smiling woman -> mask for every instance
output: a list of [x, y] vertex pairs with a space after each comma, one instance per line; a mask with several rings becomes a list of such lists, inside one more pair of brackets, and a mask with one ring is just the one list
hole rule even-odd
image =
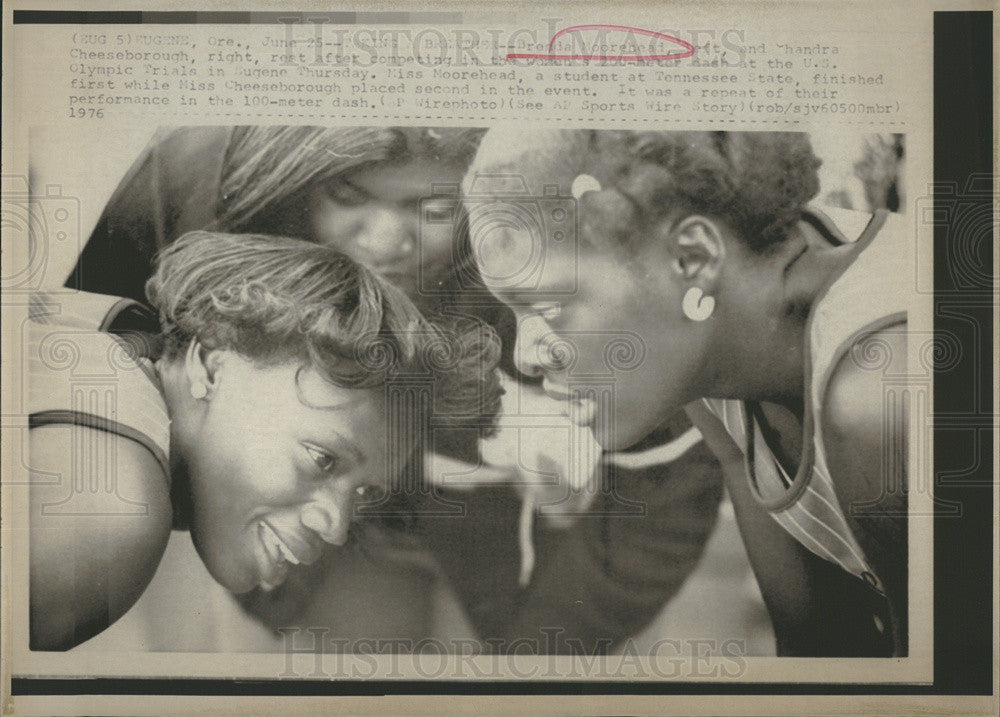
[[[39, 359], [31, 368], [33, 405], [31, 445], [33, 465], [82, 485], [115, 484], [106, 495], [89, 496], [87, 513], [59, 514], [64, 483], [33, 484], [31, 524], [31, 629], [33, 649], [65, 649], [98, 633], [124, 613], [145, 589], [160, 559], [171, 523], [189, 527], [195, 547], [213, 578], [233, 593], [278, 587], [294, 565], [316, 562], [325, 543], [344, 544], [356, 503], [390, 487], [417, 444], [426, 415], [416, 411], [396, 416], [390, 386], [395, 375], [424, 376], [448, 400], [430, 404], [429, 410], [486, 417], [496, 412], [499, 390], [493, 370], [499, 347], [486, 327], [475, 327], [477, 340], [430, 326], [401, 292], [346, 256], [328, 247], [278, 237], [197, 232], [184, 236], [162, 253], [146, 293], [159, 314], [158, 330], [135, 302], [91, 294], [78, 296], [73, 319], [56, 324], [39, 296], [31, 330]], [[94, 369], [111, 360], [119, 376], [107, 401], [79, 401], [60, 358], [68, 351]], [[443, 350], [456, 360], [446, 365], [431, 358]]]
[[[127, 636], [118, 644], [133, 645], [136, 630], [151, 649], [219, 650], [221, 645], [245, 645], [254, 631], [323, 624], [353, 649], [371, 638], [419, 640], [438, 634], [477, 636], [486, 651], [502, 650], [526, 637], [540, 650], [566, 651], [576, 639], [590, 652], [603, 651], [647, 622], [693, 569], [715, 518], [722, 483], [707, 451], [694, 448], [676, 462], [653, 462], [631, 471], [588, 465], [570, 468], [566, 434], [553, 440], [533, 431], [530, 460], [516, 448], [520, 427], [482, 442], [476, 418], [439, 404], [424, 461], [415, 458], [404, 470], [406, 492], [396, 491], [365, 510], [348, 543], [310, 566], [294, 566], [281, 588], [241, 595], [238, 605], [255, 618], [252, 625], [228, 619], [235, 610], [228, 594], [219, 596], [217, 612], [183, 610], [186, 605], [206, 603], [187, 541], [173, 539], [156, 581], [132, 615], [113, 631]], [[514, 316], [485, 290], [472, 259], [458, 188], [485, 129], [472, 127], [266, 126], [163, 128], [123, 177], [92, 232], [67, 283], [74, 288], [142, 300], [154, 256], [187, 231], [203, 229], [296, 237], [339, 250], [402, 289], [435, 326], [462, 316], [486, 320], [502, 337], [504, 371], [513, 379]], [[534, 499], [522, 499], [520, 489], [536, 475], [552, 475], [551, 464], [559, 475], [579, 472], [581, 481], [616, 476], [616, 491], [593, 502], [592, 514], [603, 516], [601, 531], [585, 529], [593, 520], [558, 531], [542, 519], [533, 537], [530, 519]], [[664, 507], [653, 521], [637, 521], [617, 510], [618, 494]], [[514, 415], [528, 394], [545, 399], [540, 387], [513, 381], [508, 402]], [[478, 371], [476, 351], [435, 352], [433, 356], [473, 363], [453, 370], [455, 377]], [[435, 390], [433, 400], [452, 399], [466, 406], [480, 389], [470, 382], [459, 389]], [[654, 439], [666, 444], [690, 428], [684, 419], [665, 427]], [[481, 484], [472, 490], [452, 485], [452, 474], [469, 475], [472, 470]], [[551, 402], [541, 410], [565, 425], [561, 403]], [[566, 628], [559, 645], [548, 645], [547, 626]], [[641, 586], [622, 600], [618, 577]], [[461, 605], [446, 615], [438, 593]], [[476, 332], [447, 330], [476, 344]], [[531, 570], [532, 539], [538, 540], [537, 566]], [[179, 623], [187, 626], [191, 640], [177, 640]], [[524, 459], [541, 470], [521, 474]], [[668, 568], [652, 573], [641, 566], [646, 562]], [[465, 508], [461, 520], [451, 510], [460, 501]], [[490, 467], [483, 464], [486, 451], [496, 459]], [[434, 467], [467, 464], [441, 472]], [[542, 549], [549, 539], [559, 550]]]

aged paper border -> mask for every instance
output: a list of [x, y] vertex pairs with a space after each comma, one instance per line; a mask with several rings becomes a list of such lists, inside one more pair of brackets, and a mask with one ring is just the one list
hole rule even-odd
[[[18, 529], [17, 515], [24, 515], [23, 494], [5, 484], [3, 507], [3, 568], [4, 664], [4, 676], [29, 674], [40, 675], [85, 674], [122, 677], [184, 675], [255, 678], [278, 675], [285, 667], [285, 655], [222, 655], [129, 653], [116, 655], [115, 664], [96, 666], [91, 654], [28, 654], [24, 647], [27, 620], [26, 535]], [[932, 593], [933, 569], [928, 552], [919, 547], [932, 544], [930, 520], [910, 520], [911, 657], [900, 660], [794, 660], [797, 681], [928, 683], [932, 676]], [[4, 174], [25, 172], [27, 165], [27, 108], [18, 105], [17, 74], [7, 74], [18, 62], [10, 21], [12, 9], [121, 9], [109, 3], [20, 3], [4, 6], [4, 55], [5, 73]], [[801, 711], [879, 710], [877, 697], [795, 697], [782, 700], [746, 695], [734, 706], [732, 697], [719, 697], [715, 709]], [[537, 709], [556, 712], [614, 711], [644, 711], [640, 703], [653, 705], [652, 709], [696, 713], [705, 703], [701, 697], [628, 697], [619, 694], [606, 703], [590, 697], [573, 710], [567, 697], [538, 698]], [[930, 112], [907, 119], [908, 183], [910, 187], [926, 186], [930, 179]], [[564, 18], [587, 17], [587, 22], [620, 21], [626, 11], [620, 6], [597, 2], [578, 2], [558, 7], [558, 14]], [[763, 682], [788, 680], [788, 658], [747, 658], [748, 668], [740, 681]], [[684, 12], [710, 26], [719, 11], [727, 10], [726, 22], [732, 24], [742, 15], [734, 4], [671, 5], [671, 12]], [[890, 20], [899, 20], [899, 6], [879, 10], [857, 5], [850, 10], [868, 27], [886, 28]], [[492, 6], [428, 2], [413, 7], [440, 9], [470, 9], [487, 15], [499, 13], [508, 17], [518, 14], [514, 3]], [[929, 42], [932, 3], [921, 3], [908, 11], [908, 29]], [[472, 698], [392, 698], [389, 702], [407, 711], [424, 709], [439, 710], [445, 701], [454, 699], [458, 708]], [[849, 4], [825, 2], [797, 4], [795, 12], [842, 17]], [[179, 709], [212, 712], [236, 707], [232, 698], [222, 698], [225, 705], [184, 697], [176, 705]], [[4, 434], [4, 479], [25, 475], [16, 460], [17, 450]], [[93, 711], [91, 698], [49, 698], [54, 709]], [[157, 703], [146, 698], [118, 698], [98, 710], [137, 708], [142, 711]], [[913, 330], [932, 331], [929, 300], [910, 316]], [[309, 710], [315, 704], [287, 698], [262, 698], [255, 708], [272, 701], [283, 710]], [[930, 50], [917, 46], [907, 60], [930, 76]], [[19, 372], [5, 345], [3, 386], [18, 382]], [[213, 4], [213, 9], [278, 9], [276, 2]], [[931, 242], [917, 242], [917, 265], [931, 266]], [[399, 4], [343, 3], [338, 9], [399, 9]], [[920, 71], [914, 71], [912, 91], [930, 105], [930, 88], [919, 83]], [[346, 698], [340, 706], [352, 712], [369, 709], [363, 698]], [[638, 25], [653, 8], [637, 6], [629, 18]], [[968, 2], [947, 9], [982, 9], [989, 4]], [[175, 2], [176, 9], [205, 9], [199, 3]], [[911, 445], [911, 465], [928, 458]], [[491, 697], [489, 712], [513, 697]], [[884, 697], [903, 709], [910, 697]], [[18, 698], [29, 711], [39, 698]], [[128, 8], [163, 9], [150, 3], [135, 3]], [[756, 2], [738, 5], [750, 18]], [[321, 5], [300, 3], [301, 9], [329, 10]], [[929, 508], [929, 495], [925, 504], [915, 501], [910, 510]], [[531, 9], [543, 16], [551, 16], [553, 8]], [[955, 700], [942, 700], [942, 709], [955, 708]], [[311, 658], [305, 657], [302, 674], [309, 674]]]

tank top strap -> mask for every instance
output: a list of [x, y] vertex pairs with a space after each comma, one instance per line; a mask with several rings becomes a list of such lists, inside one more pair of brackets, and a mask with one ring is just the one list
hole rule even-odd
[[[137, 328], [145, 325], [148, 310], [132, 300], [82, 293], [55, 298], [40, 292], [32, 297], [29, 313], [28, 339], [25, 344], [28, 390], [29, 424], [31, 428], [56, 424], [81, 425], [125, 437], [142, 445], [153, 455], [169, 482], [169, 420], [159, 381], [151, 361], [156, 346], [150, 334]], [[117, 324], [126, 327], [113, 334], [108, 329]]]
[[823, 440], [822, 411], [830, 379], [841, 358], [863, 335], [905, 320], [909, 293], [904, 283], [912, 274], [898, 269], [911, 265], [907, 235], [901, 218], [883, 211], [870, 215], [846, 210], [810, 210], [806, 219], [833, 244], [855, 244], [854, 256], [839, 275], [832, 278], [814, 304], [807, 332], [807, 413], [802, 460], [796, 475], [791, 475], [774, 455], [750, 405], [738, 400], [703, 399], [705, 406], [719, 419], [744, 454], [748, 483], [755, 498], [786, 531], [808, 550], [854, 575], [878, 592], [884, 592], [882, 583], [870, 565], [846, 519], [835, 492]]
[[873, 216], [856, 242], [857, 249], [853, 261], [822, 295], [813, 310], [809, 331], [810, 395], [819, 438], [821, 434], [819, 415], [832, 374], [847, 351], [866, 336], [879, 330], [905, 321], [912, 291], [912, 273], [905, 271], [905, 267], [912, 266], [912, 245], [901, 217], [880, 211]]

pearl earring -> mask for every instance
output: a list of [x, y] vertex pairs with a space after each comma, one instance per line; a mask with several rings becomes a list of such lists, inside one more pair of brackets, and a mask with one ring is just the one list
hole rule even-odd
[[208, 388], [203, 382], [196, 382], [191, 384], [189, 389], [191, 397], [196, 400], [204, 399], [208, 393]]
[[715, 301], [714, 297], [705, 295], [702, 289], [698, 287], [690, 287], [684, 295], [682, 302], [682, 309], [685, 316], [692, 321], [703, 321], [709, 318], [714, 311]]
[[601, 183], [594, 177], [588, 174], [579, 174], [573, 181], [571, 187], [571, 193], [574, 198], [578, 200], [582, 197], [584, 193], [591, 191], [602, 191]]

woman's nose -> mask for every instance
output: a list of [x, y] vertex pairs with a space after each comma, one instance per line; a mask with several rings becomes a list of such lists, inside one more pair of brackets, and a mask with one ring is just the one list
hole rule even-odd
[[415, 254], [417, 248], [416, 243], [417, 218], [412, 211], [395, 207], [370, 207], [365, 220], [351, 241], [352, 248], [356, 254], [355, 258], [376, 268], [405, 261]]
[[303, 526], [315, 532], [324, 542], [339, 546], [344, 545], [347, 539], [352, 503], [348, 494], [344, 491], [332, 487], [321, 491], [308, 503], [301, 509], [300, 520]]

